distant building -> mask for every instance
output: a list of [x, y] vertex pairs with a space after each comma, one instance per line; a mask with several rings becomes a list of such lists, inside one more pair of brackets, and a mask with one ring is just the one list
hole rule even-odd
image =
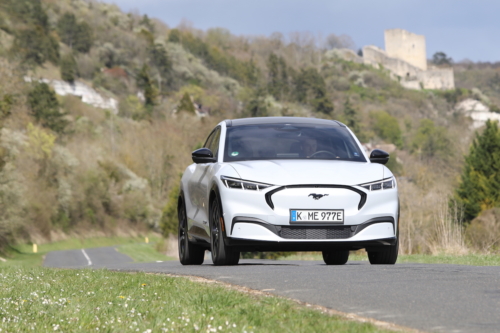
[[432, 66], [428, 68], [427, 64], [425, 36], [412, 33], [402, 29], [392, 29], [384, 31], [385, 43], [385, 51], [375, 46], [370, 45], [363, 48], [363, 62], [379, 68], [383, 68], [388, 70], [393, 78], [398, 80], [402, 86], [411, 89], [442, 89], [446, 90], [455, 88], [454, 81], [454, 73], [452, 68], [439, 68]]

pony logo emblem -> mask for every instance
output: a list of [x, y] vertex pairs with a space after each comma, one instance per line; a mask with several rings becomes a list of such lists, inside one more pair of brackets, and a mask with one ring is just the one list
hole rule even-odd
[[318, 200], [325, 196], [328, 196], [328, 194], [320, 194], [312, 193], [308, 195], [308, 197], [312, 196], [314, 200]]

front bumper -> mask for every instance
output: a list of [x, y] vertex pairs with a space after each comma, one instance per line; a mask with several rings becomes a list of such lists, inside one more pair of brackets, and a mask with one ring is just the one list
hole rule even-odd
[[[396, 238], [398, 225], [398, 198], [397, 189], [386, 190], [374, 192], [367, 191], [359, 187], [354, 188], [324, 185], [302, 185], [288, 187], [273, 194], [270, 202], [268, 194], [274, 190], [264, 191], [241, 191], [223, 188], [220, 193], [222, 200], [227, 243], [231, 246], [247, 246], [283, 250], [298, 251], [302, 249], [307, 251], [325, 247], [339, 246], [351, 249], [382, 246], [393, 244]], [[290, 209], [344, 209], [345, 213], [343, 224], [307, 223], [298, 224], [290, 222]], [[329, 194], [319, 200], [314, 200], [309, 196], [310, 192]]]
[[362, 249], [372, 252], [376, 252], [388, 246], [395, 245], [397, 241], [396, 237], [382, 239], [361, 241], [337, 242], [324, 241], [322, 242], [314, 242], [310, 241], [292, 242], [287, 241], [279, 242], [265, 241], [231, 238], [226, 238], [225, 241], [226, 245], [236, 248], [240, 251], [247, 252], [285, 251], [321, 251], [334, 249], [341, 250], [348, 250], [352, 251]]

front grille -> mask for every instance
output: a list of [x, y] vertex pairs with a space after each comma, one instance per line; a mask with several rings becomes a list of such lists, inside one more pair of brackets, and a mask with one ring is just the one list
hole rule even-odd
[[297, 227], [281, 227], [281, 231], [279, 232], [279, 236], [286, 239], [345, 239], [351, 237], [351, 229], [349, 226], [345, 227], [344, 226], [338, 227]]

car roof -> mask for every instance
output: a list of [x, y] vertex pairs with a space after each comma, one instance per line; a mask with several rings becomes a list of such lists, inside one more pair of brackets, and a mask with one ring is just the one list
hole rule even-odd
[[227, 127], [231, 127], [249, 125], [274, 124], [304, 124], [317, 125], [336, 126], [347, 127], [339, 121], [334, 120], [300, 117], [255, 117], [253, 118], [229, 119], [225, 121]]

